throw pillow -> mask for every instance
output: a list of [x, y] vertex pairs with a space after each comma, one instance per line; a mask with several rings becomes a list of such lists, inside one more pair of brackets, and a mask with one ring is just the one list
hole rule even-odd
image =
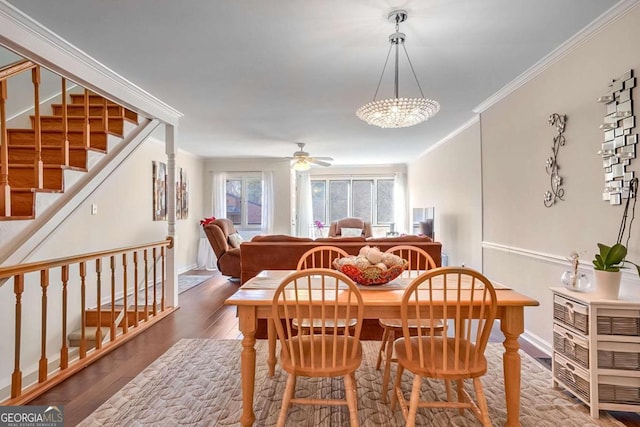
[[358, 228], [341, 228], [341, 236], [344, 237], [358, 237], [362, 235], [362, 229]]
[[229, 245], [233, 248], [239, 248], [241, 243], [245, 241], [244, 240], [240, 234], [236, 233], [232, 234], [231, 233], [228, 237]]

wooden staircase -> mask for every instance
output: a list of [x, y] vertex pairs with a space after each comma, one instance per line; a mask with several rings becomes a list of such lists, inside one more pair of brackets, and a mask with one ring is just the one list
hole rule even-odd
[[[79, 94], [70, 94], [71, 103], [67, 103], [64, 78], [62, 85], [64, 96], [61, 104], [52, 104], [53, 115], [39, 115], [39, 104], [34, 105], [35, 114], [31, 116], [31, 128], [27, 129], [8, 128], [1, 134], [0, 145], [0, 185], [0, 221], [35, 219], [36, 197], [38, 193], [60, 193], [65, 191], [64, 170], [88, 171], [89, 152], [107, 153], [109, 135], [124, 137], [125, 121], [138, 125], [138, 118], [136, 113], [87, 90]], [[0, 81], [0, 129], [5, 129], [6, 78]], [[39, 77], [34, 73], [35, 97], [37, 101], [37, 84]], [[34, 64], [32, 70], [40, 70]], [[10, 199], [7, 205], [6, 197]]]
[[[110, 307], [106, 306], [99, 311], [96, 309], [90, 309], [85, 311], [85, 325], [84, 330], [85, 346], [85, 350], [89, 350], [93, 348], [101, 348], [95, 344], [105, 339], [110, 339], [113, 333], [113, 339], [124, 332], [131, 327], [137, 327], [139, 323], [149, 320], [149, 317], [155, 314], [151, 306], [146, 311], [143, 306], [138, 308], [137, 317], [135, 309], [131, 309], [127, 310], [126, 317], [120, 315], [124, 308], [116, 306], [113, 312]], [[69, 347], [82, 347], [83, 329], [81, 328], [72, 332], [68, 335]]]

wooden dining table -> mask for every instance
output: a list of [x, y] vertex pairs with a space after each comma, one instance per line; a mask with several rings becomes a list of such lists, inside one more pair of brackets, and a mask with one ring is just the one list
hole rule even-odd
[[[240, 331], [243, 335], [241, 355], [241, 375], [243, 410], [240, 420], [241, 426], [252, 426], [255, 420], [255, 415], [253, 411], [256, 355], [255, 344], [258, 319], [270, 320], [272, 313], [271, 307], [275, 289], [293, 271], [285, 270], [266, 270], [246, 282], [236, 293], [226, 300], [224, 304], [237, 306], [237, 313]], [[518, 338], [524, 330], [524, 307], [540, 305], [538, 301], [519, 293], [504, 285], [492, 282], [496, 291], [498, 309], [496, 319], [500, 319], [500, 328], [505, 337], [503, 359], [506, 406], [507, 417], [506, 426], [519, 426], [521, 369]], [[404, 277], [400, 277], [386, 284], [374, 286], [359, 286], [363, 297], [365, 319], [400, 318], [400, 307], [403, 294], [411, 279]], [[275, 370], [275, 340], [270, 340], [268, 361], [270, 374]], [[273, 322], [269, 321], [269, 334], [275, 334]], [[432, 285], [435, 294], [437, 294], [437, 285]]]

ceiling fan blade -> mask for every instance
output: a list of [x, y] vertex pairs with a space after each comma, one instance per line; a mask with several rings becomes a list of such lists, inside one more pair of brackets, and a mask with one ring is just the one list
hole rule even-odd
[[331, 166], [331, 164], [317, 159], [318, 158], [308, 158], [307, 161], [314, 164], [327, 167], [330, 166]]
[[321, 157], [314, 157], [314, 159], [318, 160], [333, 161], [334, 159], [330, 157], [323, 157], [319, 156]]

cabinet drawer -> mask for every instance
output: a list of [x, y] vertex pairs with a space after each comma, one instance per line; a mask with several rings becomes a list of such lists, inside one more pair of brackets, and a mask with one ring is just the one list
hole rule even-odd
[[563, 356], [572, 361], [587, 369], [589, 368], [589, 343], [586, 338], [571, 332], [557, 324], [554, 324], [553, 328], [554, 346], [554, 350]]
[[606, 342], [607, 341], [598, 343], [598, 368], [603, 369], [614, 369], [640, 371], [640, 344], [632, 343]]
[[635, 336], [640, 336], [640, 310], [626, 310], [603, 309], [598, 310], [597, 319], [597, 331], [598, 335], [612, 335]]
[[588, 307], [585, 305], [562, 297], [558, 295], [554, 295], [554, 319], [560, 323], [571, 327], [585, 334], [589, 334], [588, 325]]
[[567, 388], [567, 389], [586, 402], [590, 402], [590, 396], [589, 377], [588, 372], [554, 352], [553, 363], [553, 367], [555, 378], [564, 384]]
[[612, 403], [621, 404], [640, 405], [640, 378], [608, 376], [600, 376], [598, 388], [599, 402], [604, 403]]

